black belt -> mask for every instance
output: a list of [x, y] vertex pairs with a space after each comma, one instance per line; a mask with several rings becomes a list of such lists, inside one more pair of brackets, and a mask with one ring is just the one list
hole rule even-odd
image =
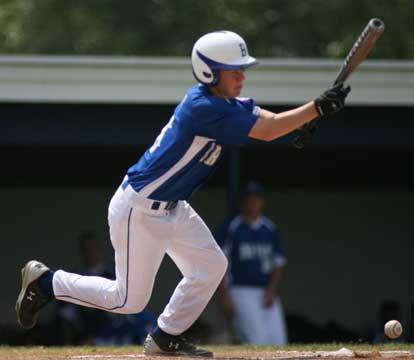
[[[160, 201], [154, 200], [152, 203], [151, 208], [150, 206], [151, 210], [171, 210], [175, 208], [177, 206], [178, 202], [177, 200], [173, 201]], [[128, 179], [127, 179], [123, 181], [121, 185], [121, 186], [124, 191], [129, 184]], [[163, 205], [163, 208], [160, 207]]]

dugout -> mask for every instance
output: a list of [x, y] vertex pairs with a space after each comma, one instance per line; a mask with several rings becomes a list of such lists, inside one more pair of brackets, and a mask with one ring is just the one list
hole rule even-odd
[[[289, 259], [281, 291], [286, 312], [291, 316], [288, 322], [291, 340], [343, 340], [366, 337], [367, 330], [375, 323], [376, 311], [382, 301], [390, 298], [402, 304], [404, 326], [410, 329], [410, 305], [414, 298], [414, 292], [406, 285], [411, 278], [411, 253], [414, 249], [411, 214], [414, 209], [414, 176], [410, 167], [414, 153], [414, 62], [366, 61], [351, 79], [352, 91], [346, 108], [333, 119], [321, 121], [312, 145], [302, 150], [291, 147], [292, 135], [267, 144], [252, 141], [245, 147], [231, 152], [217, 173], [193, 199], [193, 204], [213, 230], [234, 206], [239, 183], [252, 178], [262, 181], [268, 193], [267, 214], [279, 224]], [[0, 56], [0, 143], [2, 158], [0, 184], [3, 239], [2, 271], [8, 274], [0, 304], [3, 328], [16, 328], [13, 308], [19, 285], [18, 270], [28, 258], [38, 258], [53, 267], [70, 268], [77, 261], [75, 239], [84, 230], [95, 230], [103, 240], [107, 240], [106, 208], [112, 192], [122, 179], [125, 169], [135, 161], [156, 136], [189, 86], [194, 83], [188, 60], [174, 58]], [[244, 95], [254, 98], [259, 105], [278, 112], [314, 98], [330, 84], [340, 65], [339, 61], [300, 59], [267, 59], [255, 68], [248, 70]], [[156, 314], [164, 306], [179, 277], [167, 260], [158, 278], [150, 306]], [[213, 328], [221, 324], [214, 300], [200, 320]], [[306, 323], [313, 338], [303, 332]], [[330, 323], [336, 331], [326, 331]]]

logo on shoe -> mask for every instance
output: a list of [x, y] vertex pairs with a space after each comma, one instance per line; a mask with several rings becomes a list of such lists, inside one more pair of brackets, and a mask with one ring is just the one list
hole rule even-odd
[[26, 298], [30, 301], [33, 301], [34, 296], [36, 296], [36, 293], [32, 291], [30, 291]]
[[178, 350], [179, 346], [179, 343], [170, 342], [168, 346], [170, 349], [175, 348], [173, 349]]

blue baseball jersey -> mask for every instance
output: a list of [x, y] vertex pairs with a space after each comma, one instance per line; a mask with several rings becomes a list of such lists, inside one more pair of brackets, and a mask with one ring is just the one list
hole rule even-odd
[[271, 220], [261, 215], [254, 224], [247, 223], [240, 215], [233, 219], [222, 224], [216, 234], [216, 240], [226, 254], [229, 261], [228, 275], [227, 279], [231, 285], [258, 286], [265, 286], [269, 283], [272, 270], [276, 266], [284, 266], [286, 261], [279, 234], [276, 226]]
[[191, 88], [176, 108], [170, 120], [161, 131], [154, 143], [144, 154], [135, 165], [128, 169], [128, 181], [135, 191], [143, 196], [155, 200], [164, 201], [187, 200], [194, 191], [200, 187], [214, 170], [223, 154], [225, 147], [230, 145], [241, 146], [247, 141], [249, 133], [259, 116], [260, 108], [256, 106], [253, 100], [244, 98], [225, 98], [213, 96], [207, 87], [201, 84]]

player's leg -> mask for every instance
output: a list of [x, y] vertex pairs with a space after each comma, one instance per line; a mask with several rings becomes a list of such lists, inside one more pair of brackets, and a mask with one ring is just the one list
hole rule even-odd
[[264, 311], [263, 324], [267, 331], [268, 340], [267, 343], [269, 345], [286, 345], [288, 342], [287, 332], [286, 327], [284, 313], [282, 303], [279, 297], [276, 297], [274, 302], [272, 306]]
[[61, 270], [56, 271], [53, 280], [54, 293], [57, 299], [119, 313], [136, 313], [142, 311], [146, 305], [150, 297], [155, 277], [165, 252], [169, 239], [164, 235], [172, 231], [171, 225], [164, 221], [164, 216], [151, 216], [137, 208], [132, 208], [123, 196], [122, 190], [119, 190], [110, 204], [108, 217], [112, 244], [115, 252], [115, 260], [116, 280], [110, 280], [100, 277], [82, 276], [65, 272]]
[[229, 289], [229, 293], [234, 309], [234, 326], [240, 337], [242, 342], [259, 345], [266, 345], [267, 341], [267, 330], [262, 321], [264, 309], [263, 304], [264, 302], [263, 289], [258, 287], [234, 286]]
[[205, 223], [188, 203], [183, 202], [183, 210], [177, 220], [177, 230], [174, 238], [167, 249], [167, 253], [175, 263], [183, 275], [183, 279], [179, 283], [172, 296], [169, 303], [159, 318], [158, 323], [164, 330], [173, 335], [181, 334], [192, 325], [202, 312], [216, 290], [224, 275], [227, 268], [227, 259], [217, 244], [213, 236]]
[[203, 356], [210, 357], [212, 353], [205, 350], [196, 348], [190, 344], [182, 343], [179, 335], [188, 329], [200, 315], [216, 290], [224, 275], [227, 267], [227, 260], [215, 241], [209, 229], [188, 203], [182, 202], [177, 212], [176, 225], [176, 232], [167, 250], [167, 254], [171, 257], [182, 273], [183, 277], [174, 292], [168, 304], [158, 319], [158, 328], [148, 337], [144, 346], [145, 352], [150, 354], [161, 352], [167, 354], [176, 351], [168, 349], [168, 345], [176, 346], [179, 351], [182, 345], [184, 350], [179, 355]]
[[[152, 289], [156, 273], [164, 256], [168, 241], [165, 235], [173, 230], [170, 223], [164, 221], [164, 217], [150, 216], [136, 208], [132, 208], [124, 198], [122, 189], [118, 189], [111, 201], [109, 209], [109, 219], [111, 239], [115, 252], [116, 280], [110, 280], [102, 277], [90, 276], [83, 276], [59, 270], [54, 273], [52, 279], [53, 287], [50, 291], [56, 299], [62, 300], [85, 306], [92, 307], [119, 313], [135, 313], [141, 311], [148, 302]], [[22, 326], [28, 328], [33, 327], [36, 321], [37, 313], [45, 303], [39, 301], [45, 296], [39, 296], [32, 301], [27, 300], [31, 287], [36, 286], [41, 294], [43, 280], [41, 276], [32, 275], [36, 273], [30, 269], [23, 278], [22, 289], [16, 307], [18, 319]], [[31, 279], [29, 286], [27, 278]], [[35, 301], [36, 306], [32, 306]]]

